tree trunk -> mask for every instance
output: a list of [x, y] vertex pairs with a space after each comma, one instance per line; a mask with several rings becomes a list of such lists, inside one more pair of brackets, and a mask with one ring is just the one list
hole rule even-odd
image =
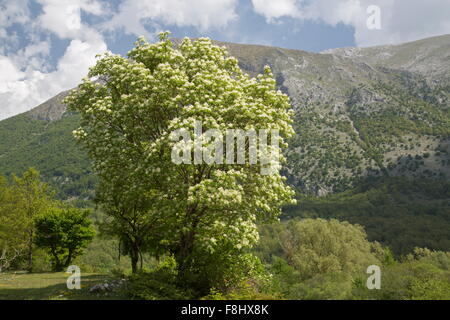
[[51, 253], [54, 259], [54, 261], [55, 263], [53, 267], [53, 271], [54, 271], [58, 272], [63, 270], [62, 264], [56, 252], [56, 249], [53, 245], [51, 248]]
[[0, 257], [0, 273], [2, 273], [4, 267], [6, 269], [8, 266], [8, 262], [6, 256], [6, 248], [3, 248], [2, 253], [2, 255]]
[[139, 257], [140, 255], [138, 246], [134, 244], [132, 244], [131, 249], [131, 254], [130, 252], [131, 257], [132, 273], [134, 274], [138, 272], [139, 271], [138, 268]]
[[67, 268], [70, 264], [72, 260], [72, 250], [69, 250], [69, 252], [65, 263], [64, 268]]
[[28, 246], [28, 272], [32, 272], [33, 266], [33, 229], [30, 229], [29, 233]]
[[122, 241], [120, 238], [118, 246], [118, 260], [120, 263], [121, 257], [121, 245]]
[[186, 278], [188, 271], [191, 257], [193, 249], [194, 236], [194, 232], [189, 232], [183, 235], [181, 241], [180, 248], [177, 257], [176, 256], [178, 267], [178, 276], [181, 281]]

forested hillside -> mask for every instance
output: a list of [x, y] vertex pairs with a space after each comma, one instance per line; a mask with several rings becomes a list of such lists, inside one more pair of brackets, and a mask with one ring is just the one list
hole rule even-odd
[[[238, 58], [241, 68], [253, 76], [261, 72], [266, 64], [271, 66], [280, 89], [289, 95], [296, 112], [294, 126], [297, 135], [290, 141], [284, 173], [290, 184], [296, 188], [300, 202], [297, 207], [286, 209], [286, 217], [300, 216], [333, 217], [365, 226], [370, 239], [390, 245], [397, 254], [408, 252], [416, 246], [450, 250], [450, 198], [448, 181], [450, 176], [450, 63], [450, 36], [443, 36], [397, 46], [337, 49], [319, 54], [271, 47], [223, 43], [232, 55]], [[31, 166], [35, 167], [57, 192], [60, 199], [91, 199], [96, 181], [85, 153], [72, 137], [72, 131], [78, 127], [78, 115], [67, 112], [61, 101], [68, 93], [64, 92], [31, 111], [0, 122], [0, 174], [8, 176], [12, 173], [21, 173]]]

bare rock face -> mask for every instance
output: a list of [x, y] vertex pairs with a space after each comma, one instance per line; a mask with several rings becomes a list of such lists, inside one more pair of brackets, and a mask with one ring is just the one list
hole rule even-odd
[[330, 192], [327, 190], [323, 188], [318, 188], [318, 191], [316, 193], [318, 197], [323, 197], [327, 196]]
[[67, 96], [70, 91], [65, 91], [60, 93], [54, 97], [43, 103], [37, 107], [31, 110], [27, 113], [30, 117], [37, 120], [54, 121], [61, 119], [67, 110], [66, 106], [62, 102], [65, 97]]
[[89, 289], [89, 293], [96, 294], [107, 294], [107, 293], [116, 291], [121, 288], [125, 284], [126, 280], [124, 279], [120, 279], [122, 280], [116, 280], [108, 282], [106, 282], [102, 284], [97, 284], [93, 286]]

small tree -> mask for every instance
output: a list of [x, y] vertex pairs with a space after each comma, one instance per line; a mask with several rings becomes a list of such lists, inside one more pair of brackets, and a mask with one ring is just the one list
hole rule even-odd
[[361, 226], [339, 221], [334, 219], [330, 220], [318, 219], [291, 220], [287, 225], [287, 228], [280, 233], [280, 242], [286, 259], [291, 266], [300, 271], [302, 280], [308, 279], [318, 275], [337, 273], [341, 272], [351, 274], [359, 272], [364, 272], [368, 266], [374, 264], [381, 265], [379, 258], [384, 256], [384, 252], [381, 247], [377, 242], [368, 242], [366, 233]]
[[132, 272], [136, 273], [142, 269], [143, 263], [143, 251], [150, 251], [156, 255], [164, 253], [156, 250], [158, 246], [150, 246], [162, 226], [158, 216], [152, 215], [144, 211], [145, 201], [145, 196], [139, 201], [129, 202], [118, 194], [114, 193], [109, 194], [111, 200], [103, 202], [105, 194], [100, 187], [97, 191], [97, 202], [102, 203], [105, 210], [108, 214], [105, 218], [99, 225], [99, 230], [102, 235], [117, 237], [119, 240], [119, 250], [126, 255], [130, 256]]
[[13, 175], [13, 189], [15, 205], [15, 209], [20, 211], [15, 215], [21, 217], [21, 225], [26, 230], [27, 236], [27, 247], [26, 251], [27, 259], [27, 268], [31, 273], [33, 265], [33, 253], [34, 231], [34, 218], [47, 210], [51, 205], [53, 195], [48, 185], [41, 181], [39, 172], [33, 168], [30, 168], [20, 177]]
[[17, 195], [2, 176], [0, 176], [0, 273], [14, 265], [20, 257], [21, 259], [27, 249], [27, 239], [26, 218], [23, 212], [17, 204]]
[[54, 271], [61, 271], [65, 268], [70, 265], [73, 260], [82, 253], [94, 236], [95, 232], [91, 221], [88, 217], [89, 211], [72, 208], [70, 209], [56, 209], [44, 215], [40, 216], [35, 220], [36, 232], [35, 242], [37, 246], [47, 249], [51, 255]]

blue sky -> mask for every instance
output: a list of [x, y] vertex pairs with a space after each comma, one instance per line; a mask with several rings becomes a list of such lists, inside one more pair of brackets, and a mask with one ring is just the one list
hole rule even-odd
[[[351, 46], [367, 46], [400, 43], [438, 35], [450, 33], [450, 0], [226, 0], [116, 0], [112, 1], [94, 0], [0, 0], [0, 120], [30, 109], [58, 93], [76, 86], [94, 62], [96, 54], [107, 51], [124, 55], [131, 47], [138, 36], [143, 35], [152, 41], [160, 30], [170, 30], [175, 37], [195, 37], [206, 36], [217, 40], [241, 43], [269, 45], [318, 52], [332, 48]], [[379, 29], [368, 28], [367, 20], [373, 18], [374, 12], [367, 9], [374, 4], [379, 10], [375, 17], [379, 22]]]

